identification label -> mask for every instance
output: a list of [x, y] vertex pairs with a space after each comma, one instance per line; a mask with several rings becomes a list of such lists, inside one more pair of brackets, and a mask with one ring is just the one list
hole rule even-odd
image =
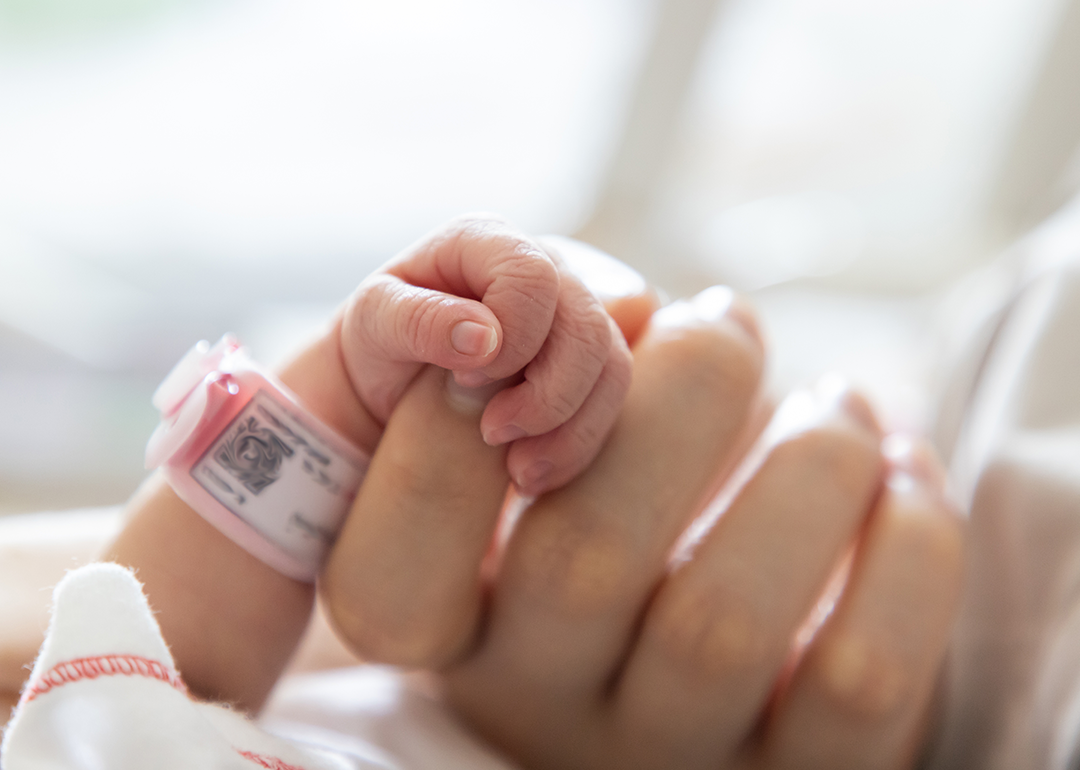
[[319, 565], [338, 532], [366, 471], [337, 451], [304, 423], [303, 418], [289, 403], [283, 403], [264, 390], [259, 390], [192, 468], [191, 476], [226, 508], [283, 551], [309, 565]]

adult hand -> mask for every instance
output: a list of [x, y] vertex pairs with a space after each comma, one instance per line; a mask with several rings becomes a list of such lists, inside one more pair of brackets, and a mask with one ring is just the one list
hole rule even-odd
[[[624, 412], [596, 462], [570, 485], [537, 501], [523, 514], [501, 552], [489, 548], [508, 485], [502, 449], [485, 446], [478, 432], [479, 414], [446, 397], [445, 374], [432, 368], [421, 374], [396, 409], [325, 574], [322, 590], [339, 629], [366, 658], [440, 670], [448, 702], [482, 735], [523, 765], [539, 768], [900, 767], [912, 762], [954, 614], [962, 559], [960, 522], [942, 496], [943, 475], [925, 448], [893, 442], [890, 458], [882, 455], [882, 433], [865, 401], [841, 388], [827, 387], [789, 398], [744, 462], [761, 424], [762, 345], [752, 313], [726, 290], [714, 289], [658, 312], [633, 345], [635, 374]], [[624, 329], [641, 323], [641, 303], [612, 310]], [[851, 566], [846, 583], [836, 577], [845, 562]]]

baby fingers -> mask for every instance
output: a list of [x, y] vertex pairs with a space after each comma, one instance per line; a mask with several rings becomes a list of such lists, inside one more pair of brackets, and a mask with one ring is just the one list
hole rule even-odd
[[375, 273], [361, 284], [348, 304], [342, 329], [344, 357], [354, 386], [369, 409], [383, 424], [422, 364], [429, 363], [450, 370], [474, 370], [496, 360], [503, 337], [502, 326], [494, 313], [481, 302], [410, 284], [391, 274]]
[[544, 434], [515, 441], [508, 454], [507, 463], [511, 477], [524, 495], [535, 496], [565, 484], [588, 466], [599, 452], [604, 440], [614, 423], [629, 388], [631, 376], [631, 361], [628, 347], [616, 327], [612, 330], [613, 347], [592, 389], [576, 412], [563, 424]]
[[385, 424], [396, 402], [424, 363], [455, 371], [461, 384], [475, 387], [519, 372], [541, 350], [552, 324], [559, 295], [559, 274], [551, 258], [536, 243], [499, 219], [476, 217], [460, 218], [408, 249], [363, 282], [346, 305], [342, 328], [343, 359], [357, 392], [374, 416]]
[[491, 399], [479, 424], [485, 442], [492, 446], [515, 443], [508, 459], [513, 478], [523, 492], [534, 495], [563, 484], [590, 464], [609, 432], [629, 388], [631, 355], [622, 333], [588, 283], [598, 284], [607, 301], [627, 300], [616, 315], [621, 322], [640, 330], [655, 304], [642, 279], [630, 269], [568, 238], [539, 244], [500, 220], [482, 216], [462, 217], [408, 249], [366, 280], [349, 300], [341, 320], [342, 358], [355, 390], [375, 419], [385, 426], [397, 402], [425, 363], [452, 370], [459, 386], [477, 387], [505, 379], [511, 385]]
[[522, 382], [495, 397], [486, 411], [480, 427], [488, 444], [498, 445], [524, 437], [543, 434], [566, 422], [579, 409], [594, 386], [609, 357], [614, 353], [614, 338], [607, 314], [598, 300], [575, 278], [563, 272], [556, 311], [546, 339], [537, 354], [524, 369]]

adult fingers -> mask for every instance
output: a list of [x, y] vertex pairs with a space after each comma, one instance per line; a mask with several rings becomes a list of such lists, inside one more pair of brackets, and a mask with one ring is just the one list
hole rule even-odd
[[[406, 392], [390, 420], [347, 523], [332, 552], [321, 586], [332, 619], [353, 648], [369, 659], [412, 665], [438, 665], [455, 656], [472, 638], [481, 602], [480, 574], [507, 486], [507, 474], [501, 462], [506, 450], [483, 444], [477, 425], [488, 398], [500, 384], [470, 390], [428, 368]], [[655, 307], [643, 280], [627, 280], [636, 274], [605, 255], [593, 268], [589, 281], [615, 308], [617, 317], [630, 328], [641, 325]], [[603, 374], [596, 387], [603, 387]]]
[[344, 316], [342, 346], [345, 363], [358, 393], [377, 417], [385, 422], [402, 392], [425, 362], [457, 370], [463, 384], [476, 385], [507, 377], [523, 368], [541, 349], [553, 319], [559, 294], [559, 276], [552, 259], [537, 243], [499, 219], [476, 216], [460, 218], [408, 249], [363, 284], [349, 300]]
[[645, 617], [641, 634], [613, 697], [614, 732], [625, 739], [612, 750], [624, 750], [626, 767], [714, 768], [737, 753], [759, 718], [787, 658], [797, 629], [804, 622], [840, 559], [856, 535], [881, 484], [880, 431], [864, 402], [845, 391], [827, 387], [790, 397], [779, 409], [763, 440], [770, 447], [762, 463], [699, 542], [661, 586]]
[[904, 442], [891, 457], [893, 466], [886, 489], [864, 535], [845, 592], [807, 650], [769, 722], [756, 764], [770, 768], [897, 768], [910, 766], [920, 742], [921, 727], [946, 647], [960, 592], [963, 555], [963, 522], [941, 493], [945, 478], [927, 446]]
[[418, 376], [393, 413], [350, 514], [328, 560], [320, 586], [332, 622], [351, 647], [365, 659], [407, 665], [440, 666], [461, 653], [473, 638], [481, 603], [480, 565], [489, 547], [508, 484], [504, 448], [485, 445], [477, 427], [488, 393], [461, 388], [446, 371], [429, 366]]
[[727, 290], [709, 290], [690, 302], [677, 303], [658, 312], [635, 349], [634, 377], [626, 404], [606, 445], [590, 469], [565, 487], [540, 499], [522, 518], [508, 546], [496, 584], [482, 644], [466, 660], [446, 672], [448, 696], [479, 730], [518, 756], [559, 767], [559, 760], [580, 757], [580, 743], [590, 738], [607, 680], [624, 650], [644, 602], [664, 568], [667, 552], [689, 517], [694, 515], [745, 425], [759, 387], [763, 356], [760, 337], [747, 331], [746, 307]]

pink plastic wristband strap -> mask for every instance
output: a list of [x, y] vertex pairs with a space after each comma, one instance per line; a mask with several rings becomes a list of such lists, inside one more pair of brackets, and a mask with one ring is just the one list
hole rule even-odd
[[227, 335], [212, 347], [205, 341], [198, 343], [172, 370], [155, 392], [152, 404], [162, 412], [162, 421], [149, 441], [146, 452], [146, 468], [160, 468], [178, 496], [234, 542], [270, 566], [294, 579], [313, 582], [362, 482], [370, 457], [302, 407], [297, 397], [271, 375], [258, 368], [233, 336]]

